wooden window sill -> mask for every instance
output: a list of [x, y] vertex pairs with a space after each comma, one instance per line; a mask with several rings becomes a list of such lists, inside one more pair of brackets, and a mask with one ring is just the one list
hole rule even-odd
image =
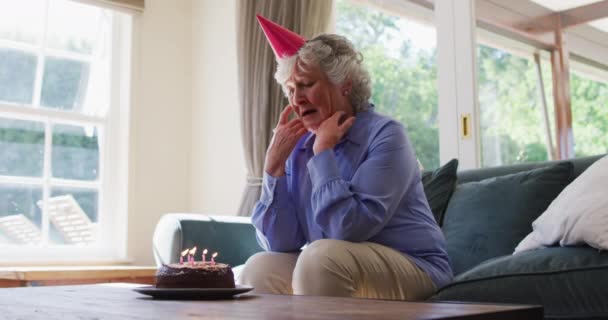
[[0, 267], [0, 287], [13, 287], [36, 286], [89, 284], [97, 283], [120, 282], [150, 284], [154, 284], [154, 277], [156, 270], [156, 266], [73, 266], [37, 267]]

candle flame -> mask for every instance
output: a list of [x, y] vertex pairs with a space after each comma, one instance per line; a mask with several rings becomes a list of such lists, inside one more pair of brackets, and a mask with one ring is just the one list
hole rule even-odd
[[218, 254], [216, 251], [214, 254], [213, 252], [212, 258], [214, 258], [218, 256]]
[[197, 249], [197, 248], [195, 245], [193, 248], [189, 250], [189, 254], [192, 255], [194, 255]]
[[208, 252], [209, 251], [205, 248], [203, 251], [203, 255], [206, 255]]
[[185, 249], [187, 250], [182, 251], [181, 254], [182, 257], [186, 255], [187, 253], [188, 255], [189, 249]]

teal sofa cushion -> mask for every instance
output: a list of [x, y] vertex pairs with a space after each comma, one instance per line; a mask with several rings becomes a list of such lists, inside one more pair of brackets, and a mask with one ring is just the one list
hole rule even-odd
[[[184, 221], [181, 226], [184, 234], [192, 234], [191, 238], [183, 239], [183, 248], [190, 248], [198, 245], [199, 252], [205, 248], [209, 249], [209, 256], [214, 252], [219, 252], [217, 260], [224, 263], [234, 266], [244, 263], [252, 254], [262, 251], [255, 239], [255, 229], [253, 225], [244, 223], [236, 224], [213, 220], [208, 222], [192, 221], [188, 222]], [[233, 247], [232, 242], [238, 243], [240, 247]], [[196, 260], [200, 259], [197, 255]]]
[[430, 208], [434, 216], [437, 223], [441, 226], [443, 222], [443, 217], [448, 204], [456, 185], [457, 177], [458, 159], [453, 159], [434, 171], [424, 172], [421, 179], [423, 184], [425, 194], [429, 203]]
[[521, 240], [532, 231], [531, 224], [548, 206], [551, 202], [571, 180], [573, 165], [567, 161], [552, 166], [458, 185], [448, 205], [442, 227], [447, 241], [447, 250], [451, 260], [454, 274], [457, 275], [488, 259], [513, 253], [514, 249]]
[[456, 277], [453, 283], [441, 289], [431, 300], [456, 300], [460, 301], [538, 304], [544, 306], [545, 319], [573, 319], [608, 318], [608, 252], [602, 252], [586, 246], [584, 247], [554, 247], [523, 252], [515, 255], [509, 255], [491, 259]]

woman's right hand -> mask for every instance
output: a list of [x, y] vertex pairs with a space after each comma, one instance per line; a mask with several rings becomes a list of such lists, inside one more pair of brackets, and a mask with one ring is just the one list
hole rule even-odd
[[279, 121], [273, 132], [273, 136], [266, 154], [264, 170], [270, 175], [274, 177], [283, 176], [285, 173], [285, 163], [298, 141], [307, 131], [302, 122], [299, 118], [295, 118], [289, 121], [289, 115], [294, 111], [292, 106], [288, 104], [281, 113]]

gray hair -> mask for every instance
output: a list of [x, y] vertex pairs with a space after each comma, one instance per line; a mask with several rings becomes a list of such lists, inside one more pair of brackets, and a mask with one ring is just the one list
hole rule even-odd
[[352, 84], [352, 89], [349, 94], [349, 98], [355, 112], [363, 111], [367, 109], [368, 105], [368, 101], [371, 95], [371, 80], [369, 74], [362, 64], [363, 57], [345, 37], [333, 34], [322, 34], [306, 42], [302, 48], [300, 48], [296, 55], [286, 58], [278, 59], [277, 69], [275, 74], [275, 78], [282, 87], [286, 96], [289, 97], [286, 83], [295, 67], [302, 69], [302, 65], [299, 61], [306, 65], [314, 64], [318, 64], [328, 77], [331, 82], [336, 85], [341, 85], [350, 80]]

